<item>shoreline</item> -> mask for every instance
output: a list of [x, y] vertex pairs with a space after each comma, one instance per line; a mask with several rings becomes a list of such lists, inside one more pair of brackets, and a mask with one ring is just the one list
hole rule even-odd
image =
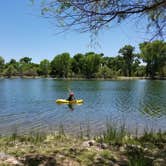
[[153, 78], [147, 77], [130, 77], [120, 76], [109, 78], [88, 78], [90, 79], [85, 78], [81, 78], [73, 77], [63, 78], [49, 77], [33, 76], [21, 76], [23, 77], [17, 76], [13, 76], [9, 77], [0, 77], [0, 79], [47, 79], [62, 80], [70, 80], [68, 81], [73, 80], [75, 81], [80, 80], [86, 80], [84, 81], [88, 80], [87, 81], [89, 80], [96, 81], [94, 80], [98, 81], [96, 80], [107, 81], [126, 80], [166, 80], [166, 77], [157, 77]]

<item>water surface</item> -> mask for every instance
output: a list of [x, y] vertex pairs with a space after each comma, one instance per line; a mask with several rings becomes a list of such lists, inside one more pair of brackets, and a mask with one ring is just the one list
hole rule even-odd
[[[0, 79], [0, 134], [10, 134], [14, 132], [25, 133], [34, 131], [41, 132], [47, 132], [57, 130], [62, 125], [67, 132], [71, 132], [77, 133], [81, 130], [90, 130], [95, 133], [99, 132], [105, 129], [106, 121], [110, 120], [116, 122], [116, 124], [125, 123], [128, 129], [132, 131], [137, 127], [140, 131], [145, 128], [149, 128], [166, 130], [166, 81], [162, 80], [162, 81], [157, 80], [155, 81], [146, 80], [114, 81], [67, 81], [48, 79]], [[59, 98], [67, 98], [68, 94], [68, 89], [72, 89], [75, 93], [75, 96], [80, 99], [84, 99], [84, 105], [74, 105], [70, 106], [65, 104], [61, 105], [56, 104], [55, 100]]]

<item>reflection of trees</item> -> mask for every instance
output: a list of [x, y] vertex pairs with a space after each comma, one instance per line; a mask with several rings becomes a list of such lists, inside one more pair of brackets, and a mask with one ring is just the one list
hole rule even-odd
[[161, 117], [162, 115], [166, 115], [165, 109], [166, 107], [165, 94], [166, 94], [164, 86], [164, 81], [146, 81], [142, 83], [141, 99], [140, 110], [142, 113], [147, 115], [151, 117]]
[[166, 114], [165, 110], [166, 106], [165, 95], [166, 94], [165, 89], [164, 81], [153, 81], [142, 80], [138, 81], [123, 81], [119, 84], [116, 84], [116, 93], [120, 93], [117, 95], [116, 100], [114, 104], [116, 104], [115, 108], [116, 108], [121, 112], [129, 113], [133, 113], [140, 112], [144, 116], [148, 116], [152, 118], [155, 117], [160, 117]]

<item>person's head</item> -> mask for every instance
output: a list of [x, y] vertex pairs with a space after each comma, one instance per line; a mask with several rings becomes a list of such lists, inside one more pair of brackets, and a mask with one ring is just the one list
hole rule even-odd
[[70, 92], [70, 96], [74, 96], [74, 93], [72, 92]]

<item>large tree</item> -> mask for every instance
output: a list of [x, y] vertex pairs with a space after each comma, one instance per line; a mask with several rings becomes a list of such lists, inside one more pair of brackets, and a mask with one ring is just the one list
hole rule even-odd
[[48, 60], [46, 59], [45, 59], [41, 61], [39, 65], [39, 71], [38, 69], [39, 74], [44, 76], [47, 77], [49, 75], [50, 71], [50, 64]]
[[146, 19], [148, 29], [153, 30], [153, 37], [160, 37], [164, 38], [164, 35], [166, 35], [166, 1], [164, 0], [46, 0], [42, 1], [42, 7], [41, 11], [42, 15], [48, 18], [54, 19], [57, 27], [63, 28], [67, 30], [71, 28], [77, 29], [83, 32], [90, 31], [95, 33], [107, 26], [112, 25], [112, 23], [119, 23], [133, 16], [132, 19], [137, 20], [136, 18], [141, 18]]
[[84, 63], [83, 70], [85, 77], [89, 79], [90, 78], [95, 77], [95, 73], [97, 73], [99, 69], [101, 60], [102, 54], [97, 54], [93, 52], [89, 52], [85, 54]]
[[83, 54], [79, 53], [75, 55], [74, 56], [71, 60], [71, 69], [74, 73], [78, 75], [83, 74], [84, 62], [84, 60], [85, 56]]
[[57, 76], [61, 78], [65, 77], [66, 79], [68, 76], [70, 65], [70, 54], [68, 53], [63, 53], [61, 54], [60, 54], [54, 57], [54, 58], [51, 63], [51, 72], [52, 72], [51, 74], [55, 76]]
[[125, 64], [124, 63], [125, 67], [126, 70], [125, 71], [125, 76], [129, 76], [130, 78], [132, 70], [132, 65], [134, 60], [135, 54], [133, 53], [134, 49], [134, 47], [130, 45], [126, 45], [118, 51], [120, 52], [118, 53], [122, 54]]
[[157, 41], [149, 42], [145, 42], [140, 44], [141, 56], [143, 60], [147, 65], [146, 66], [146, 75], [151, 77], [153, 78], [156, 74], [159, 75], [159, 73], [162, 77], [164, 75], [163, 71], [166, 65], [166, 42], [162, 41], [155, 40]]

